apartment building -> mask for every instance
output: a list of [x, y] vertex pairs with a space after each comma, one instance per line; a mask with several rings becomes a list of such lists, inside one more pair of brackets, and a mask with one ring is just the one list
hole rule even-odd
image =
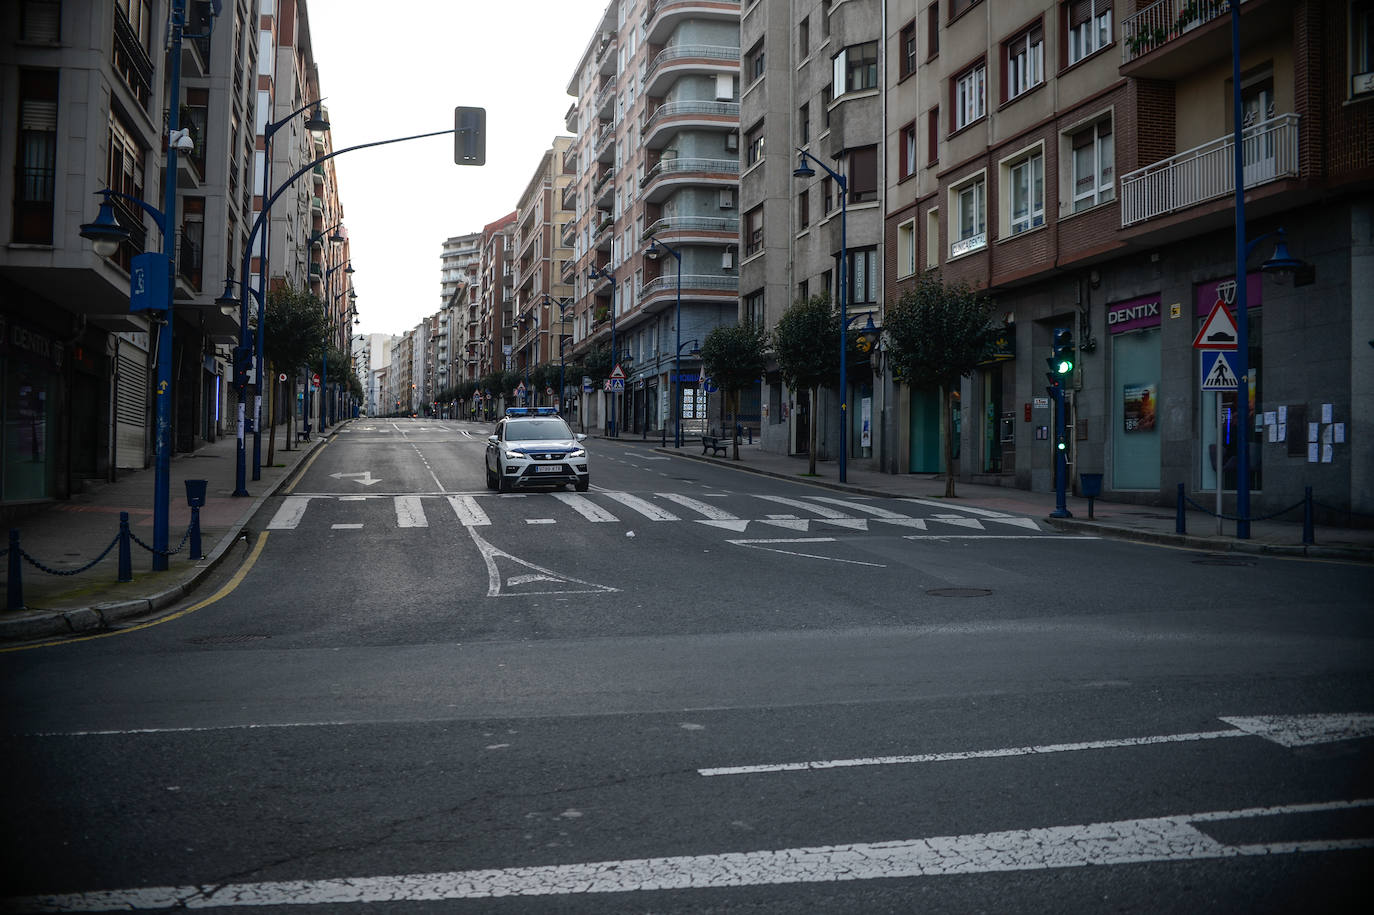
[[478, 282], [479, 292], [474, 306], [469, 306], [465, 358], [466, 382], [475, 382], [480, 378], [506, 369], [506, 356], [510, 353], [511, 339], [507, 335], [513, 327], [513, 298], [514, 272], [513, 237], [517, 213], [513, 211], [482, 229]]
[[[89, 480], [109, 479], [120, 469], [149, 467], [154, 449], [152, 395], [158, 326], [147, 313], [130, 311], [130, 268], [135, 255], [163, 250], [162, 215], [175, 225], [171, 338], [174, 371], [171, 448], [186, 452], [233, 429], [234, 397], [226, 358], [239, 333], [237, 316], [226, 316], [213, 304], [245, 243], [252, 212], [254, 77], [257, 65], [253, 0], [226, 0], [215, 17], [209, 4], [189, 3], [180, 44], [179, 98], [172, 99], [168, 49], [170, 0], [62, 1], [5, 4], [0, 15], [0, 136], [0, 166], [9, 190], [0, 197], [0, 326], [0, 377], [3, 381], [0, 501], [7, 516], [32, 503], [71, 497]], [[98, 256], [81, 233], [83, 224], [95, 222], [104, 188], [120, 193], [109, 200], [119, 224], [130, 233], [111, 257]], [[173, 102], [188, 145], [174, 151], [175, 173], [169, 177], [165, 112]]]
[[[880, 176], [885, 166], [883, 134], [883, 3], [878, 0], [760, 0], [746, 8], [741, 25], [742, 68], [740, 202], [741, 214], [740, 315], [771, 328], [792, 303], [822, 293], [839, 302], [841, 273], [848, 316], [861, 328], [869, 318], [880, 320], [884, 220]], [[840, 400], [838, 392], [823, 390], [813, 418], [808, 391], [789, 391], [774, 367], [764, 379], [757, 414], [764, 448], [781, 453], [807, 453], [814, 423], [819, 458], [836, 459], [840, 445]], [[882, 449], [883, 426], [873, 419], [884, 414], [887, 390], [874, 384], [864, 365], [854, 365], [847, 394], [848, 460], [869, 461]], [[804, 157], [815, 175], [798, 179], [792, 174]], [[845, 178], [844, 194], [834, 174]]]
[[[1043, 379], [1053, 331], [1068, 328], [1078, 342], [1079, 366], [1068, 386], [1071, 475], [1101, 473], [1104, 491], [1117, 500], [1172, 504], [1178, 484], [1200, 501], [1236, 489], [1235, 440], [1248, 436], [1252, 512], [1257, 516], [1299, 501], [1306, 485], [1326, 504], [1374, 511], [1371, 399], [1374, 395], [1371, 225], [1374, 221], [1374, 11], [1360, 0], [1245, 0], [1239, 6], [1241, 167], [1235, 167], [1233, 49], [1229, 4], [1092, 0], [892, 0], [887, 4], [885, 145], [895, 166], [885, 172], [886, 296], [892, 301], [921, 270], [986, 289], [1005, 328], [1005, 346], [963, 384], [959, 475], [1048, 493], [1054, 487], [1053, 418]], [[1250, 424], [1236, 429], [1235, 391], [1204, 392], [1194, 337], [1217, 300], [1236, 308], [1242, 284], [1247, 302]], [[900, 389], [894, 406], [899, 445], [883, 458], [890, 472], [939, 471], [940, 431], [934, 393]], [[1244, 231], [1250, 242], [1243, 283], [1237, 283], [1235, 183], [1245, 186]], [[1304, 267], [1289, 277], [1267, 271], [1279, 240]]]
[[571, 300], [571, 286], [564, 281], [565, 265], [572, 260], [572, 248], [563, 242], [567, 226], [573, 222], [574, 212], [566, 206], [565, 190], [572, 186], [575, 165], [569, 153], [574, 138], [560, 135], [543, 155], [518, 203], [513, 237], [512, 370], [525, 376], [526, 405], [549, 405], [553, 397], [546, 381], [530, 375], [538, 367], [558, 362], [560, 319]]
[[[575, 100], [566, 115], [576, 173], [568, 195], [576, 213], [568, 234], [574, 252], [560, 278], [573, 289], [570, 330], [577, 357], [619, 366], [626, 377], [622, 389], [584, 392], [581, 419], [588, 425], [644, 433], [662, 430], [671, 415], [670, 391], [681, 388], [684, 405], [699, 406], [700, 368], [688, 344], [701, 342], [713, 327], [736, 320], [739, 287], [735, 267], [738, 240], [739, 0], [614, 0], [607, 7], [567, 88]], [[676, 253], [654, 259], [645, 257], [652, 237]], [[673, 379], [677, 341], [683, 342], [681, 378]]]

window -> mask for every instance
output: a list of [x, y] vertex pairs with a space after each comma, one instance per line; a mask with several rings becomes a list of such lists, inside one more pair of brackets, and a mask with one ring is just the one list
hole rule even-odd
[[821, 185], [822, 189], [823, 207], [823, 212], [827, 215], [833, 211], [836, 205], [834, 189], [835, 185], [833, 180], [828, 175], [822, 179]]
[[1352, 95], [1365, 95], [1374, 93], [1374, 0], [1354, 0], [1350, 10]]
[[1037, 24], [1004, 44], [1006, 78], [1003, 97], [1007, 100], [1013, 99], [1044, 81], [1044, 44], [1042, 27]]
[[859, 203], [877, 200], [878, 179], [877, 168], [877, 146], [871, 146], [851, 150], [848, 157], [849, 172], [846, 178], [849, 195], [849, 203]]
[[927, 59], [935, 57], [939, 51], [939, 20], [938, 3], [932, 3], [927, 12]]
[[762, 204], [749, 211], [745, 217], [745, 256], [748, 257], [763, 251], [763, 219], [764, 213]]
[[60, 41], [60, 3], [56, 0], [25, 0], [20, 12], [19, 34], [22, 41], [29, 43], [56, 44]]
[[1069, 64], [1074, 64], [1107, 46], [1112, 40], [1112, 8], [1110, 0], [1072, 0], [1065, 4], [1067, 32], [1067, 59]]
[[916, 72], [916, 32], [915, 21], [909, 23], [900, 30], [899, 37], [899, 78], [904, 79]]
[[1114, 199], [1114, 150], [1111, 120], [1105, 119], [1070, 136], [1071, 155], [1070, 160], [1073, 213], [1083, 210]]
[[800, 106], [798, 118], [799, 145], [806, 145], [810, 140], [809, 106], [809, 102]]
[[980, 0], [948, 0], [949, 10], [949, 18], [952, 20], [976, 4]]
[[798, 27], [798, 60], [804, 60], [810, 54], [809, 40], [809, 19], [803, 18]]
[[986, 214], [985, 181], [981, 174], [971, 180], [950, 190], [950, 202], [954, 216], [951, 226], [950, 258], [954, 258], [986, 247]]
[[745, 296], [744, 303], [744, 319], [759, 326], [763, 326], [765, 306], [765, 294], [763, 290], [758, 290]]
[[755, 81], [763, 77], [765, 70], [765, 51], [762, 41], [749, 52], [747, 59], [748, 67], [748, 71], [751, 81]]
[[833, 63], [833, 77], [832, 90], [836, 98], [850, 92], [854, 92], [876, 88], [878, 84], [878, 43], [874, 41], [848, 47], [835, 56]]
[[57, 135], [58, 93], [58, 70], [20, 69], [19, 74], [19, 134], [15, 177], [12, 240], [17, 243], [52, 244]]
[[809, 296], [809, 281], [803, 278], [797, 285], [797, 301], [805, 301]]
[[927, 115], [927, 163], [929, 167], [938, 163], [939, 113], [938, 107], [931, 109]]
[[911, 219], [899, 224], [897, 231], [897, 253], [896, 274], [898, 278], [908, 277], [916, 273], [916, 241], [915, 220]]
[[917, 169], [916, 151], [917, 147], [916, 123], [914, 121], [901, 128], [899, 135], [899, 148], [898, 152], [899, 180], [904, 180], [914, 174]]
[[939, 228], [940, 228], [938, 208], [932, 208], [926, 212], [925, 220], [926, 224], [925, 238], [924, 269], [931, 270], [938, 268], [940, 260]]
[[822, 33], [823, 39], [828, 39], [830, 35], [830, 23], [829, 19], [831, 4], [831, 0], [822, 0], [821, 6], [822, 28]]
[[876, 304], [878, 283], [876, 247], [850, 248], [847, 253], [848, 259], [846, 266], [846, 284], [848, 288], [848, 306]]
[[1007, 222], [1002, 226], [1003, 234], [1015, 235], [1044, 225], [1044, 159], [1043, 150], [1039, 148], [1030, 154], [1010, 160], [1002, 168], [1002, 209], [1007, 213]]
[[833, 85], [827, 84], [822, 91], [823, 129], [828, 131], [830, 127], [830, 106], [834, 98]]
[[952, 132], [956, 132], [966, 127], [985, 115], [985, 99], [986, 65], [982, 61], [955, 78], [953, 85], [953, 110], [954, 114]]
[[806, 229], [810, 224], [810, 218], [809, 201], [810, 197], [809, 188], [804, 188], [799, 192], [798, 199], [798, 225], [800, 229]]
[[764, 149], [764, 133], [762, 123], [746, 134], [746, 158], [745, 162], [746, 168], [754, 165], [762, 161]]

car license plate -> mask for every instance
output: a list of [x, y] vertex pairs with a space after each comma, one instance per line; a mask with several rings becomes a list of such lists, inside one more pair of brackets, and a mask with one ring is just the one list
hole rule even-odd
[[563, 471], [562, 465], [541, 465], [534, 468], [536, 473], [558, 473]]

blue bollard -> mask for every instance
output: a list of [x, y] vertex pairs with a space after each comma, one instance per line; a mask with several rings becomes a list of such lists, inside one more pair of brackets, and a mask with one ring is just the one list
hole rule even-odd
[[194, 560], [204, 559], [202, 551], [199, 506], [192, 506], [189, 535], [190, 549], [190, 558]]
[[133, 582], [131, 556], [131, 545], [128, 512], [120, 512], [120, 519], [118, 565], [117, 582], [122, 583]]
[[1176, 533], [1182, 535], [1186, 534], [1185, 505], [1184, 485], [1181, 481], [1177, 486], [1176, 517]]
[[22, 554], [18, 529], [10, 529], [9, 536], [7, 599], [7, 609], [13, 611], [24, 610], [22, 582]]
[[1302, 543], [1306, 545], [1312, 545], [1314, 541], [1313, 509], [1312, 486], [1305, 487], [1304, 508]]

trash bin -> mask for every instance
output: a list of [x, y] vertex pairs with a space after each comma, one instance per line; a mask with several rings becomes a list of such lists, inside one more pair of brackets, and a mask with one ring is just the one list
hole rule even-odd
[[188, 505], [194, 508], [202, 507], [206, 504], [207, 490], [207, 480], [186, 479], [185, 481], [186, 494]]
[[1103, 477], [1102, 473], [1080, 473], [1080, 490], [1082, 495], [1088, 499], [1088, 518], [1093, 519], [1094, 499], [1101, 495]]

